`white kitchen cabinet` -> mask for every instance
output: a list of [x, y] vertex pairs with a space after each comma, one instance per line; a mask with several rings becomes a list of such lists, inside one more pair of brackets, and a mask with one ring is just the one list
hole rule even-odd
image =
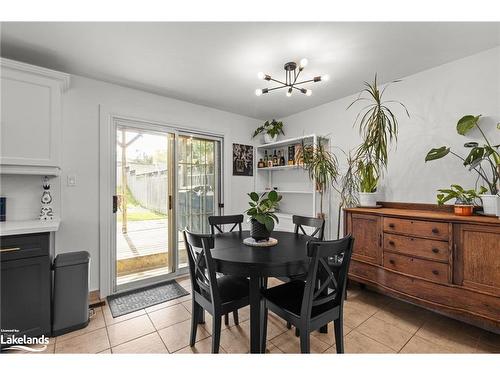
[[48, 174], [57, 175], [60, 167], [61, 121], [62, 110], [61, 103], [62, 92], [69, 87], [70, 75], [7, 59], [1, 59], [1, 143], [0, 164], [2, 168], [2, 173], [31, 174], [39, 168]]

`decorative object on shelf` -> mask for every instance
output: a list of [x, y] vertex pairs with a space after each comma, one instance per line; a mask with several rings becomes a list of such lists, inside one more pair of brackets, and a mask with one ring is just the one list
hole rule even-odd
[[315, 181], [316, 185], [316, 190], [320, 195], [320, 211], [318, 216], [325, 219], [325, 215], [323, 211], [323, 197], [325, 192], [336, 183], [339, 172], [338, 161], [335, 155], [326, 148], [326, 138], [319, 137], [317, 144], [308, 144], [302, 143], [300, 149], [301, 155], [299, 159], [302, 158], [304, 167], [307, 171], [311, 181]]
[[278, 240], [274, 238], [270, 237], [266, 240], [262, 240], [258, 241], [251, 237], [250, 237], [243, 239], [243, 243], [246, 245], [254, 247], [269, 247], [274, 246], [278, 244]]
[[6, 197], [0, 197], [0, 222], [2, 222], [6, 220]]
[[233, 143], [233, 176], [253, 176], [253, 146], [248, 145], [236, 144]]
[[267, 121], [261, 126], [256, 129], [252, 137], [253, 138], [260, 134], [264, 134], [264, 143], [268, 144], [276, 142], [279, 134], [285, 135], [283, 128], [283, 122], [274, 120], [273, 118], [271, 122]]
[[486, 189], [482, 186], [478, 194], [474, 189], [467, 190], [463, 189], [460, 185], [452, 184], [450, 189], [439, 189], [440, 194], [437, 194], [437, 200], [439, 205], [442, 205], [451, 199], [455, 199], [454, 208], [454, 213], [458, 216], [469, 216], [473, 215], [474, 207], [474, 201], [479, 198], [479, 194], [485, 193]]
[[289, 145], [288, 148], [288, 157], [287, 164], [288, 166], [292, 166], [295, 165], [295, 146], [293, 145]]
[[[486, 142], [481, 146], [476, 142], [466, 142], [463, 147], [471, 149], [468, 155], [464, 158], [452, 151], [450, 147], [444, 146], [432, 149], [426, 154], [425, 162], [440, 159], [450, 154], [462, 160], [464, 167], [476, 172], [478, 176], [488, 187], [484, 189], [484, 193], [488, 192], [491, 194], [481, 194], [480, 198], [483, 204], [483, 210], [486, 215], [491, 215], [500, 216], [500, 155], [499, 151], [500, 145], [492, 145], [479, 125], [481, 116], [466, 115], [459, 120], [456, 126], [457, 134], [464, 136], [469, 133], [472, 129], [477, 128]], [[482, 164], [486, 164], [490, 171], [486, 171]], [[500, 123], [496, 127], [500, 131]]]
[[279, 224], [279, 218], [274, 214], [282, 198], [275, 190], [263, 193], [259, 196], [255, 191], [248, 194], [251, 200], [249, 203], [250, 207], [249, 209], [245, 211], [250, 218], [251, 225], [250, 234], [255, 241], [268, 240], [274, 228], [275, 222]]
[[308, 96], [312, 96], [312, 90], [297, 86], [307, 83], [325, 81], [329, 81], [329, 76], [327, 75], [313, 77], [312, 79], [301, 81], [297, 81], [301, 73], [308, 64], [308, 60], [303, 57], [298, 64], [295, 62], [288, 62], [284, 65], [285, 75], [285, 82], [273, 78], [269, 75], [262, 72], [257, 73], [258, 78], [263, 80], [276, 82], [282, 86], [270, 88], [258, 89], [254, 92], [257, 96], [261, 96], [262, 94], [266, 94], [272, 91], [284, 88], [286, 89], [286, 96], [291, 97], [294, 90], [296, 90]]
[[302, 144], [296, 144], [294, 147], [295, 152], [294, 159], [294, 164], [297, 165], [303, 165], [304, 161], [303, 162], [302, 148]]
[[391, 109], [388, 107], [388, 103], [395, 103], [400, 105], [405, 111], [408, 117], [410, 117], [409, 113], [405, 105], [396, 100], [384, 101], [382, 96], [391, 83], [401, 82], [399, 80], [393, 81], [380, 90], [377, 81], [377, 75], [376, 73], [373, 83], [364, 82], [365, 88], [351, 104], [346, 108], [348, 109], [356, 103], [364, 101], [369, 101], [370, 103], [363, 107], [358, 114], [354, 123], [355, 125], [359, 121], [359, 130], [363, 140], [362, 144], [358, 146], [355, 156], [356, 161], [356, 172], [359, 176], [360, 198], [360, 204], [364, 206], [376, 206], [377, 196], [377, 187], [379, 179], [382, 173], [386, 169], [388, 162], [388, 147], [393, 141], [396, 142], [398, 133], [398, 121]]
[[39, 219], [43, 221], [53, 220], [53, 210], [51, 204], [53, 200], [50, 191], [49, 177], [45, 176], [42, 179], [42, 185], [44, 190], [41, 197], [41, 209]]

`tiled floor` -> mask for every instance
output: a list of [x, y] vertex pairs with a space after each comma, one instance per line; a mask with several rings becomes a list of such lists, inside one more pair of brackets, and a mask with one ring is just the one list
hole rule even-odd
[[[365, 290], [349, 290], [348, 299], [345, 304], [344, 317], [345, 353], [500, 353], [500, 335], [496, 335], [402, 302]], [[192, 348], [188, 346], [191, 310], [190, 295], [158, 305], [118, 318], [113, 318], [107, 306], [98, 309], [89, 326], [84, 329], [52, 339], [46, 352], [57, 353], [209, 353], [211, 348], [211, 319], [207, 313], [205, 325], [199, 325], [196, 345]], [[229, 326], [222, 325], [220, 353], [247, 353], [249, 349], [249, 309], [240, 310], [240, 326], [235, 326], [231, 317]], [[294, 334], [294, 330], [287, 330], [284, 321], [270, 313], [268, 325], [268, 343], [267, 348], [269, 353], [299, 353], [299, 341]], [[316, 353], [336, 353], [332, 323], [327, 334], [315, 332], [311, 335], [311, 352]], [[189, 290], [190, 284], [189, 279], [183, 279], [179, 283]]]

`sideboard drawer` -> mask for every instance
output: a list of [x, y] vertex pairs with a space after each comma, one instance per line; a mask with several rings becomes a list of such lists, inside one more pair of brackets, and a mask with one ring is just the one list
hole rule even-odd
[[447, 223], [436, 222], [415, 220], [394, 218], [390, 217], [384, 217], [383, 227], [385, 232], [399, 233], [401, 234], [419, 236], [436, 239], [445, 240], [449, 240], [449, 231]]
[[442, 283], [449, 283], [449, 269], [448, 264], [425, 260], [397, 254], [389, 252], [384, 252], [384, 267], [390, 269], [412, 276], [416, 276]]
[[401, 235], [384, 233], [384, 250], [400, 253], [407, 255], [420, 257], [443, 262], [449, 262], [449, 254], [450, 254], [448, 242]]
[[3, 236], [0, 239], [0, 259], [3, 261], [41, 256], [49, 256], [49, 233], [35, 233], [33, 234], [27, 234]]

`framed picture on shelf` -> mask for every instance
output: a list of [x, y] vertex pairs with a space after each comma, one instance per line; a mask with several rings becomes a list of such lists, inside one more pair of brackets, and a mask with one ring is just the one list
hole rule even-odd
[[253, 176], [253, 146], [248, 145], [236, 144], [233, 143], [233, 176]]

